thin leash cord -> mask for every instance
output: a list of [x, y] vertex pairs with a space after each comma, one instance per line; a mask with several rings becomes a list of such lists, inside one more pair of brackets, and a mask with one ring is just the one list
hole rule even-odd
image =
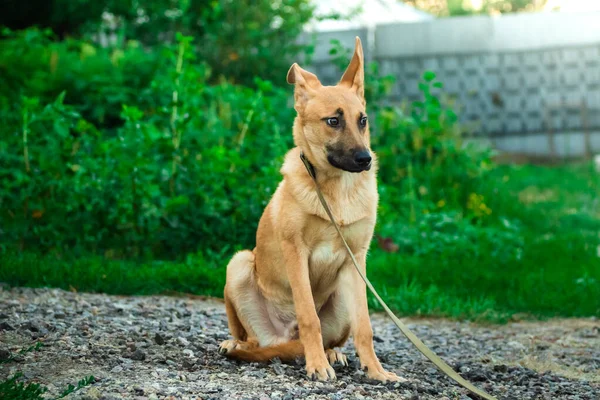
[[318, 185], [314, 168], [302, 152], [300, 157], [315, 184], [317, 194], [320, 201], [327, 214], [340, 237], [351, 259], [356, 270], [371, 292], [376, 298], [393, 322], [417, 349], [444, 373], [459, 384], [473, 393], [487, 400], [497, 400], [497, 398], [481, 390], [462, 377], [456, 372], [444, 361], [431, 350], [403, 323], [395, 315], [379, 295], [364, 273], [362, 272], [354, 255], [346, 241]]

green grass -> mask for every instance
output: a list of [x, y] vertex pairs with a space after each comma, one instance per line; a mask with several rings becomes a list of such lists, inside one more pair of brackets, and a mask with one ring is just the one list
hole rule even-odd
[[8, 283], [13, 286], [46, 287], [54, 287], [69, 290], [84, 291], [128, 295], [147, 295], [161, 293], [178, 292], [222, 297], [225, 280], [224, 268], [219, 268], [199, 257], [190, 257], [186, 262], [160, 261], [152, 261], [148, 262], [107, 260], [101, 257], [91, 257], [58, 259], [52, 256], [42, 256], [30, 253], [20, 254], [8, 254], [0, 255], [0, 281]]
[[[557, 316], [571, 317], [600, 315], [600, 259], [597, 253], [600, 240], [600, 174], [595, 173], [588, 163], [556, 167], [499, 166], [480, 190], [493, 214], [488, 220], [474, 225], [457, 213], [441, 211], [424, 216], [413, 226], [394, 221], [380, 221], [380, 228], [401, 247], [397, 253], [386, 253], [374, 243], [369, 259], [369, 277], [392, 308], [403, 315], [431, 315], [502, 322], [518, 314], [541, 318]], [[17, 286], [48, 286], [74, 290], [133, 295], [177, 292], [221, 296], [224, 283], [224, 268], [228, 259], [210, 259], [194, 256], [180, 262], [152, 262], [112, 261], [97, 257], [67, 258], [60, 260], [52, 256], [0, 254], [0, 281]], [[378, 307], [371, 299], [372, 309]]]
[[[409, 243], [408, 250], [397, 254], [387, 254], [374, 250], [370, 259], [369, 269], [372, 280], [395, 309], [404, 314], [437, 315], [501, 321], [518, 314], [542, 317], [562, 316], [567, 317], [600, 315], [600, 212], [600, 176], [588, 163], [555, 167], [523, 166], [500, 166], [493, 173], [481, 191], [493, 213], [492, 222], [475, 228], [460, 221], [421, 225], [415, 232], [405, 228], [404, 233], [418, 243]], [[429, 231], [430, 225], [435, 225], [437, 229]]]

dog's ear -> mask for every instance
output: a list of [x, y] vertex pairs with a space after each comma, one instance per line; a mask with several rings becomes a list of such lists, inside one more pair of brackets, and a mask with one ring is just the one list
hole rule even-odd
[[341, 85], [354, 89], [360, 98], [364, 100], [364, 58], [362, 46], [360, 38], [357, 36], [355, 40], [355, 50], [349, 65], [346, 70], [339, 83]]
[[317, 76], [303, 69], [296, 63], [294, 63], [289, 70], [287, 76], [287, 83], [295, 85], [294, 96], [296, 109], [303, 108], [306, 103], [322, 85]]

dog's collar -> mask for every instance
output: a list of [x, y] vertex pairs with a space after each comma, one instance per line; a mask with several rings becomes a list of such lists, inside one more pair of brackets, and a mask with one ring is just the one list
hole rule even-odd
[[305, 166], [309, 174], [312, 178], [316, 180], [316, 171], [314, 167], [304, 154], [302, 151], [300, 154], [300, 158]]

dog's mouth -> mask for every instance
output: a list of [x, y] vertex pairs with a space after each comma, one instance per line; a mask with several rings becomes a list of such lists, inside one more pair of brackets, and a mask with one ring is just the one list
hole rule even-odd
[[348, 172], [354, 173], [358, 173], [370, 170], [373, 162], [369, 161], [368, 163], [359, 165], [353, 159], [349, 158], [345, 158], [339, 159], [332, 155], [333, 154], [328, 154], [327, 157], [328, 162], [334, 167], [342, 170]]

